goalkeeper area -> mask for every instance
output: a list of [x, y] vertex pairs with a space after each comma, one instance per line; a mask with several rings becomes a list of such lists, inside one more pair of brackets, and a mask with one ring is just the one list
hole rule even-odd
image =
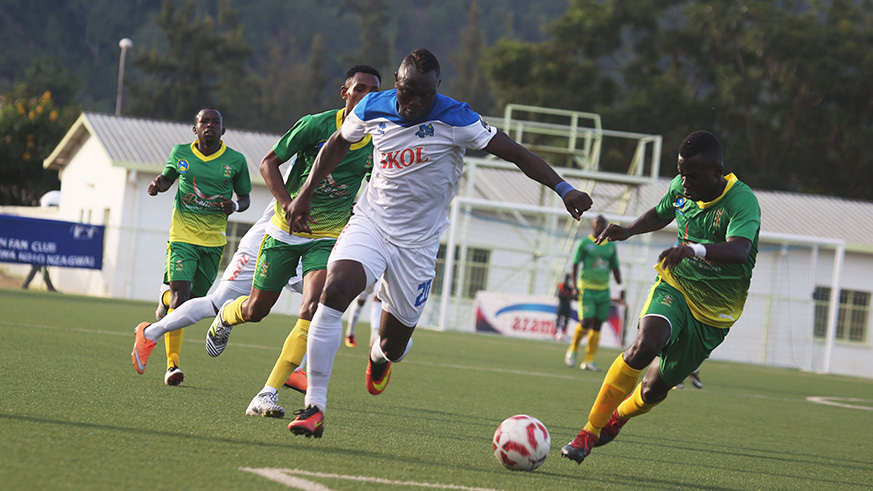
[[[181, 361], [187, 377], [180, 387], [163, 386], [164, 348], [158, 346], [144, 375], [137, 375], [130, 361], [134, 325], [153, 316], [153, 303], [0, 289], [4, 315], [0, 323], [0, 412], [2, 441], [0, 475], [5, 489], [116, 489], [123, 488], [365, 490], [410, 489], [501, 490], [585, 489], [868, 489], [873, 461], [866, 449], [873, 438], [873, 380], [712, 360], [702, 369], [703, 389], [676, 390], [650, 414], [630, 421], [614, 442], [594, 450], [581, 466], [560, 457], [559, 449], [578, 433], [602, 381], [602, 374], [567, 368], [562, 362], [564, 344], [461, 332], [417, 331], [411, 355], [394, 367], [391, 382], [383, 394], [375, 398], [365, 391], [366, 347], [340, 348], [333, 374], [324, 438], [308, 439], [291, 435], [284, 420], [245, 416], [246, 407], [265, 379], [295, 318], [273, 314], [260, 323], [235, 328], [229, 346], [219, 359], [207, 356], [203, 342], [208, 320], [188, 328]], [[552, 452], [541, 468], [531, 473], [506, 471], [493, 456], [491, 439], [501, 420], [518, 413], [540, 418], [551, 434]], [[290, 412], [303, 406], [302, 394], [283, 388], [278, 402]], [[616, 357], [618, 350], [601, 349], [606, 360]]]

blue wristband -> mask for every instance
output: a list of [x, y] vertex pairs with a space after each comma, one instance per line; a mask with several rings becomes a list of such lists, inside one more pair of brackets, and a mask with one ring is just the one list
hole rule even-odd
[[575, 188], [570, 184], [565, 181], [561, 181], [560, 183], [555, 186], [554, 191], [563, 199], [566, 194]]

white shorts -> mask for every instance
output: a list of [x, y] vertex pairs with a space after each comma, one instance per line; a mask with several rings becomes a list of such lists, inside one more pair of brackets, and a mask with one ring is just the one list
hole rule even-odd
[[[225, 286], [242, 296], [250, 294], [252, 286], [257, 257], [238, 250], [234, 255], [221, 277], [222, 286]], [[285, 288], [297, 293], [302, 293], [302, 262], [298, 264], [296, 275], [290, 278]]]
[[382, 280], [378, 295], [383, 304], [383, 309], [393, 315], [403, 324], [412, 328], [418, 323], [430, 293], [435, 271], [436, 258], [439, 247], [439, 237], [432, 244], [424, 247], [410, 248], [401, 248], [389, 242], [369, 219], [361, 215], [354, 215], [339, 236], [327, 264], [339, 260], [352, 260], [363, 265], [366, 275], [366, 285], [373, 286], [381, 275]]

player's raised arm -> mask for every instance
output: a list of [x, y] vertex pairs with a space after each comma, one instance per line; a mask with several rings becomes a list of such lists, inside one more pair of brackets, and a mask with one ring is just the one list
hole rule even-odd
[[561, 178], [548, 163], [513, 140], [503, 132], [498, 130], [496, 135], [491, 139], [484, 149], [490, 153], [505, 160], [512, 162], [530, 178], [554, 190], [561, 196], [566, 208], [573, 218], [579, 220], [583, 212], [587, 211], [592, 205], [592, 200], [588, 194], [575, 189]]
[[614, 223], [607, 226], [605, 230], [595, 238], [595, 244], [600, 244], [607, 239], [611, 241], [623, 241], [632, 236], [655, 231], [662, 229], [672, 222], [673, 218], [665, 219], [660, 217], [657, 213], [655, 208], [651, 208], [633, 222], [627, 228]]
[[341, 163], [351, 146], [351, 142], [346, 141], [341, 134], [341, 130], [336, 130], [322, 147], [317, 156], [307, 179], [301, 187], [299, 193], [286, 210], [286, 215], [292, 232], [300, 232], [311, 233], [309, 222], [313, 220], [310, 215], [312, 194], [318, 185]]

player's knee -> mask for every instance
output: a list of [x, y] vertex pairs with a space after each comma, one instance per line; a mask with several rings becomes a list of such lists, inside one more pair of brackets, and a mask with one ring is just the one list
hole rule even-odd
[[309, 301], [302, 303], [300, 308], [298, 312], [298, 317], [305, 319], [311, 319], [313, 318], [318, 306], [318, 300]]

